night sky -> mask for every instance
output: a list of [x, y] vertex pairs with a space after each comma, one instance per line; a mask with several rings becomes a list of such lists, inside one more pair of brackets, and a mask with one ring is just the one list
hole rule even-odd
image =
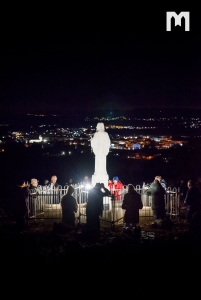
[[[4, 24], [1, 28], [0, 101], [1, 112], [52, 113], [66, 113], [70, 111], [79, 110], [108, 109], [106, 110], [158, 107], [184, 107], [201, 108], [200, 100], [201, 92], [201, 42], [199, 9], [193, 11], [188, 7], [165, 7], [138, 9], [131, 6], [125, 7], [120, 14], [121, 6], [119, 6], [118, 14], [115, 9], [110, 12], [106, 9], [104, 14], [93, 8], [93, 13], [83, 14], [81, 8], [79, 14], [74, 10], [65, 11], [62, 16], [50, 14], [44, 12], [31, 18], [28, 13], [22, 20], [18, 14], [14, 19], [9, 13]], [[190, 32], [184, 32], [184, 22], [182, 27], [173, 27], [171, 32], [166, 32], [166, 11], [190, 11]]]

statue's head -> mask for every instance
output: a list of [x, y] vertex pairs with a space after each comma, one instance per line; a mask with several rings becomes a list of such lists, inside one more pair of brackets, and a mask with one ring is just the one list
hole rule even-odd
[[105, 130], [104, 125], [104, 123], [98, 123], [97, 126], [97, 131], [104, 131]]

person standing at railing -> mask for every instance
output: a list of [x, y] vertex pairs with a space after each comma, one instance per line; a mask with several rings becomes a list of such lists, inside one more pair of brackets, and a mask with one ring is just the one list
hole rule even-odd
[[186, 207], [184, 203], [184, 201], [186, 196], [187, 190], [188, 192], [187, 181], [182, 178], [178, 181], [177, 186], [177, 196], [179, 201], [178, 205], [179, 209], [179, 214], [181, 218], [186, 219]]
[[65, 185], [68, 186], [74, 186], [75, 184], [75, 180], [74, 182], [73, 178], [69, 178], [69, 180], [67, 181]]
[[30, 187], [31, 193], [31, 195], [35, 195], [35, 197], [38, 193], [38, 180], [34, 178], [32, 178], [30, 184], [29, 189]]
[[49, 190], [47, 189], [50, 189], [50, 183], [48, 179], [45, 179], [43, 182], [42, 189], [44, 194], [45, 193]]
[[39, 193], [38, 184], [38, 180], [34, 178], [32, 178], [30, 184], [29, 188], [30, 190], [30, 216], [34, 216], [36, 215], [36, 211], [39, 209], [40, 205]]
[[109, 180], [108, 184], [110, 191], [110, 192], [113, 196], [115, 201], [123, 200], [123, 192], [124, 186], [120, 180], [119, 180], [118, 176], [114, 176], [113, 179], [113, 181]]
[[188, 192], [187, 182], [183, 179], [181, 179], [177, 184], [177, 188], [180, 194], [180, 206], [184, 205], [184, 200], [186, 196], [187, 190]]
[[59, 190], [59, 183], [57, 181], [57, 177], [58, 176], [54, 175], [51, 177], [50, 184], [50, 191], [52, 199], [51, 198], [52, 202], [51, 200], [52, 203], [50, 204], [56, 204], [60, 203]]
[[48, 186], [49, 184], [49, 180], [47, 179], [46, 178], [43, 182], [43, 186]]
[[166, 180], [161, 177], [163, 176], [155, 176], [155, 179], [159, 181], [163, 188], [166, 190], [167, 186], [167, 182], [165, 181]]
[[29, 206], [28, 204], [30, 191], [24, 180], [20, 180], [17, 185], [14, 189], [13, 200], [12, 210], [15, 218], [16, 226], [17, 231], [21, 232], [22, 231], [25, 229], [26, 229], [26, 219], [28, 216], [29, 210]]
[[196, 186], [195, 181], [191, 180], [190, 179], [187, 183], [188, 190], [185, 197], [184, 204], [186, 205], [187, 209], [187, 222], [190, 223], [194, 214], [197, 212], [200, 212], [201, 208], [201, 194], [199, 188]]
[[82, 185], [83, 184], [85, 188], [86, 190], [88, 186], [91, 186], [91, 181], [88, 175], [85, 175], [83, 179]]
[[50, 189], [50, 183], [48, 179], [46, 179], [43, 181], [43, 185], [41, 187], [42, 194], [48, 194], [48, 193]]
[[125, 227], [123, 228], [127, 230], [130, 229], [134, 229], [134, 232], [140, 234], [140, 227], [136, 225], [139, 223], [139, 209], [142, 209], [143, 207], [142, 199], [141, 198], [141, 194], [140, 194], [137, 192], [132, 184], [128, 184], [128, 192], [124, 194], [124, 196], [122, 204], [122, 209], [126, 210], [125, 211], [124, 218]]
[[166, 218], [165, 198], [166, 192], [165, 190], [157, 179], [154, 179], [150, 186], [144, 193], [145, 195], [152, 196], [151, 206], [153, 214], [153, 218], [154, 220], [153, 225], [157, 225], [163, 223]]
[[56, 190], [58, 190], [59, 186], [59, 183], [57, 181], [57, 177], [58, 176], [54, 175], [51, 177], [50, 184], [50, 188]]

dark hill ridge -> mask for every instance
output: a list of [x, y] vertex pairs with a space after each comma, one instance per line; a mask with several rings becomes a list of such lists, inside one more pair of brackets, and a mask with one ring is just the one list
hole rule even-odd
[[[65, 124], [68, 126], [82, 126], [88, 124], [85, 120], [86, 117], [92, 118], [97, 117], [117, 117], [124, 116], [131, 119], [138, 118], [142, 118], [165, 117], [189, 117], [187, 118], [197, 117], [201, 118], [201, 109], [179, 108], [137, 108], [132, 110], [97, 110], [87, 111], [83, 109], [78, 110], [74, 111], [70, 111], [66, 114], [54, 114], [54, 112], [51, 114], [47, 114], [43, 116], [43, 112], [38, 112], [38, 116], [33, 115], [8, 113], [0, 113], [0, 124], [19, 125], [40, 125], [41, 123], [56, 124], [60, 125]], [[98, 121], [94, 121], [95, 124]]]
[[85, 114], [92, 117], [93, 116], [97, 113], [97, 116], [105, 116], [103, 117], [109, 116], [113, 116], [115, 117], [120, 116], [124, 116], [132, 118], [141, 117], [201, 117], [201, 109], [189, 108], [163, 108], [157, 107], [159, 108], [138, 108], [130, 110], [123, 110], [125, 109], [119, 110], [100, 110], [89, 112], [85, 112]]

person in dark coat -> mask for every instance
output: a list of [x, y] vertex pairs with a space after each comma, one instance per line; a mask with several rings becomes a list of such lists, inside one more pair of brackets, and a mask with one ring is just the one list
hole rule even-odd
[[151, 206], [153, 214], [154, 222], [155, 223], [157, 224], [160, 221], [165, 220], [166, 215], [165, 202], [165, 198], [166, 192], [165, 190], [157, 179], [154, 179], [150, 186], [145, 192], [146, 195], [151, 196], [152, 196], [152, 202]]
[[50, 187], [55, 190], [57, 190], [59, 187], [59, 183], [57, 181], [57, 176], [55, 175], [54, 174], [51, 178], [50, 183]]
[[189, 226], [190, 231], [193, 233], [194, 237], [200, 241], [201, 241], [201, 211], [198, 211], [194, 213], [191, 219]]
[[30, 191], [24, 180], [20, 180], [15, 188], [13, 197], [13, 212], [15, 219], [16, 225], [16, 229], [19, 231], [23, 231], [26, 227], [26, 218], [28, 214], [29, 210], [28, 204]]
[[62, 196], [61, 200], [62, 218], [62, 224], [73, 226], [75, 226], [75, 213], [76, 213], [78, 209], [78, 205], [75, 197], [72, 195], [74, 191], [74, 187], [73, 186], [69, 186], [67, 190], [67, 193], [63, 196]]
[[194, 214], [197, 212], [200, 212], [200, 208], [201, 194], [199, 188], [198, 188], [193, 180], [189, 180], [187, 183], [188, 189], [186, 196], [184, 200], [184, 204], [186, 205], [187, 209], [187, 222], [190, 223]]
[[159, 176], [155, 176], [155, 179], [159, 181], [163, 188], [166, 190], [167, 186], [167, 181], [166, 183], [165, 179], [162, 178], [162, 176], [157, 175]]
[[86, 217], [87, 225], [86, 223], [87, 231], [98, 233], [100, 230], [100, 217], [102, 216], [103, 210], [103, 198], [105, 195], [101, 190], [101, 185], [100, 183], [96, 183], [96, 184], [93, 188], [89, 190], [87, 202], [86, 207]]
[[40, 205], [41, 200], [39, 196], [38, 181], [36, 178], [32, 178], [31, 181], [29, 188], [30, 190], [30, 212], [29, 216], [31, 217], [36, 216], [36, 214], [39, 209], [41, 205]]
[[141, 199], [141, 195], [137, 192], [132, 184], [128, 184], [128, 192], [124, 194], [124, 196], [122, 204], [122, 209], [125, 209], [124, 219], [125, 225], [125, 229], [129, 229], [131, 224], [132, 228], [136, 228], [136, 226], [139, 222], [139, 209], [141, 209], [143, 208], [143, 204]]
[[184, 200], [186, 196], [187, 190], [188, 192], [187, 182], [183, 179], [182, 179], [177, 183], [177, 187], [180, 197], [180, 205], [181, 207], [184, 203]]
[[105, 187], [104, 183], [101, 183], [100, 185], [102, 192], [103, 190], [104, 196], [111, 196], [110, 190]]

